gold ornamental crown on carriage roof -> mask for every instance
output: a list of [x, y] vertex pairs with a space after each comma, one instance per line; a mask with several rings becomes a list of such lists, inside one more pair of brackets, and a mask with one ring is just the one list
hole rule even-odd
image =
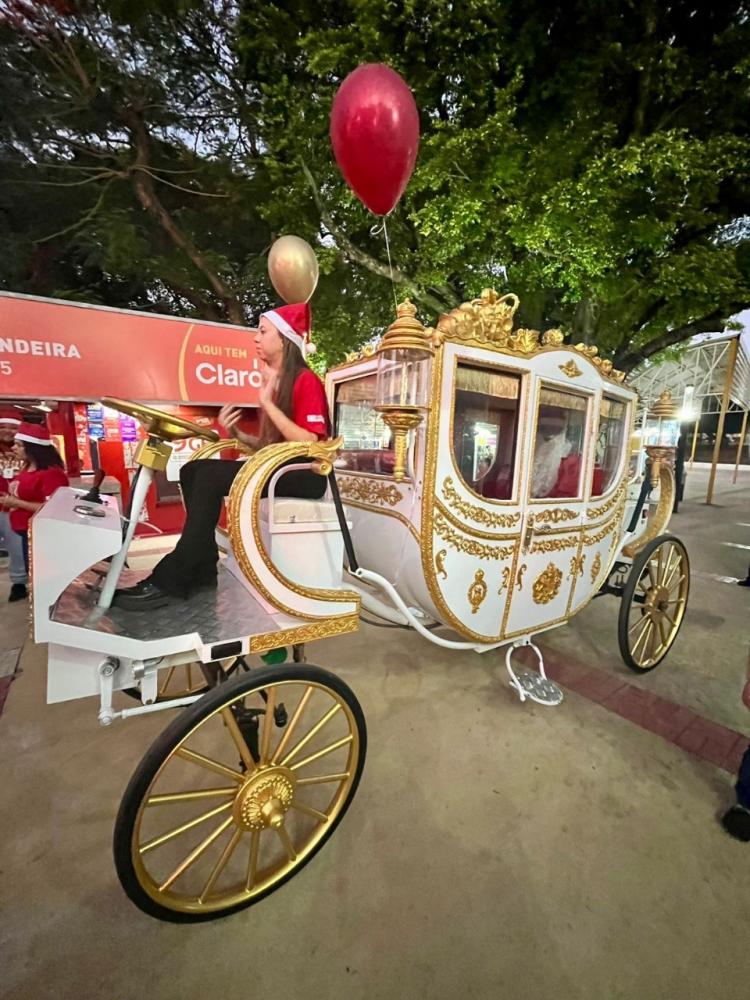
[[[603, 376], [618, 382], [624, 382], [625, 373], [615, 369], [611, 361], [599, 357], [597, 346], [582, 344], [564, 344], [564, 335], [560, 329], [551, 329], [541, 334], [537, 330], [521, 328], [514, 331], [513, 320], [520, 303], [518, 298], [513, 292], [501, 296], [493, 289], [485, 289], [479, 298], [463, 304], [439, 318], [435, 331], [431, 331], [434, 341], [438, 344], [445, 340], [470, 344], [475, 346], [527, 355], [532, 355], [551, 348], [562, 347], [573, 350], [591, 362]], [[574, 362], [567, 363], [573, 366], [568, 374], [574, 374]]]

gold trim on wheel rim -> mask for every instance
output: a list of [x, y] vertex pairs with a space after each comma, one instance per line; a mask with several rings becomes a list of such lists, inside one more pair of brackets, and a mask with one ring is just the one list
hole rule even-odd
[[[130, 851], [138, 885], [160, 906], [185, 914], [214, 913], [241, 905], [268, 891], [303, 864], [336, 821], [349, 798], [361, 754], [358, 724], [347, 701], [335, 690], [310, 680], [288, 680], [265, 686], [263, 699], [260, 687], [236, 694], [191, 728], [164, 759], [141, 800], [134, 823]], [[248, 730], [248, 719], [258, 719], [257, 731]], [[285, 724], [277, 725], [278, 709]]]
[[674, 539], [669, 539], [654, 548], [640, 574], [628, 609], [627, 630], [627, 642], [630, 655], [638, 669], [648, 669], [656, 665], [667, 653], [679, 631], [686, 608], [689, 589], [689, 566], [684, 547]]

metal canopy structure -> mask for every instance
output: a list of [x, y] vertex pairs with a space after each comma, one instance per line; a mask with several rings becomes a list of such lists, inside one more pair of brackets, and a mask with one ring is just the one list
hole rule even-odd
[[658, 364], [647, 363], [637, 370], [628, 381], [638, 391], [642, 407], [649, 410], [664, 389], [670, 390], [675, 401], [691, 411], [681, 415], [682, 421], [695, 421], [690, 461], [694, 460], [700, 420], [703, 415], [718, 414], [718, 422], [707, 491], [706, 504], [712, 503], [715, 479], [725, 419], [727, 412], [742, 412], [743, 416], [740, 437], [738, 444], [733, 481], [736, 482], [737, 472], [744, 443], [750, 407], [750, 357], [740, 331], [729, 335], [711, 336], [691, 343], [679, 359]]
[[668, 389], [678, 404], [685, 398], [685, 390], [693, 387], [693, 406], [705, 415], [721, 413], [721, 404], [727, 382], [730, 367], [734, 367], [729, 385], [727, 410], [741, 412], [750, 409], [750, 358], [739, 333], [703, 340], [690, 345], [679, 360], [667, 361], [660, 364], [647, 363], [635, 371], [628, 381], [639, 393], [643, 405], [650, 407], [664, 389]]

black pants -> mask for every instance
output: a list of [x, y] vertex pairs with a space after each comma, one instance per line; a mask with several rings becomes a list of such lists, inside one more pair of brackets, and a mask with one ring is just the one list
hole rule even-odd
[[750, 746], [748, 746], [741, 761], [736, 784], [737, 802], [746, 809], [750, 809]]
[[[215, 529], [221, 513], [223, 498], [229, 493], [232, 483], [242, 467], [242, 462], [206, 459], [189, 462], [181, 468], [180, 479], [186, 511], [186, 519], [182, 534], [174, 550], [162, 559], [154, 569], [150, 579], [164, 592], [183, 598], [196, 588], [216, 583], [218, 551], [215, 539]], [[293, 470], [279, 479], [275, 491], [277, 496], [290, 496], [308, 499], [321, 499], [326, 489], [326, 478], [306, 470]], [[267, 496], [267, 488], [263, 488], [263, 496]]]

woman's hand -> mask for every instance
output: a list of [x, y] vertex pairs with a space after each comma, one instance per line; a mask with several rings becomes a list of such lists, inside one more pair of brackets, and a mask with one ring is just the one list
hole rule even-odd
[[10, 508], [18, 508], [19, 506], [17, 497], [10, 494], [2, 494], [0, 497], [0, 505]]
[[272, 403], [278, 380], [278, 376], [277, 372], [267, 367], [262, 373], [262, 380], [259, 395], [260, 406], [265, 410], [270, 402]]
[[219, 411], [218, 420], [222, 427], [231, 435], [236, 436], [237, 432], [237, 427], [242, 417], [242, 409], [231, 404], [227, 404]]

